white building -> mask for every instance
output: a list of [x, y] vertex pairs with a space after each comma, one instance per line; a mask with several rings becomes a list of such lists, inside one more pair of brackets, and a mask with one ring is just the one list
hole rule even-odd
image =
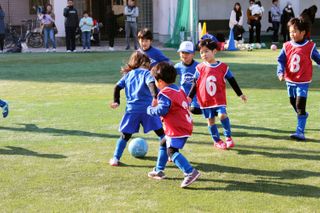
[[[246, 10], [249, 4], [249, 0], [237, 0], [233, 1], [229, 0], [136, 0], [140, 9], [139, 27], [148, 27], [152, 29], [156, 38], [163, 42], [167, 40], [170, 36], [174, 27], [177, 11], [177, 6], [179, 1], [197, 1], [199, 10], [198, 10], [197, 14], [192, 14], [193, 17], [197, 17], [201, 20], [207, 20], [213, 24], [214, 30], [228, 30], [228, 22], [230, 14], [235, 2], [239, 2], [241, 4], [245, 17], [245, 24], [246, 22]], [[65, 37], [63, 10], [66, 5], [67, 0], [0, 0], [0, 3], [6, 14], [6, 22], [16, 25], [20, 25], [22, 19], [31, 19], [36, 17], [34, 7], [35, 5], [42, 4], [49, 2], [53, 5], [56, 16], [56, 24], [58, 28], [58, 37]], [[100, 19], [103, 23], [105, 13], [107, 8], [113, 8], [116, 14], [121, 14], [126, 3], [126, 0], [74, 0], [75, 6], [78, 10], [80, 16], [84, 10], [89, 11], [93, 17]], [[316, 5], [319, 9], [316, 16], [317, 20], [317, 25], [320, 20], [320, 1], [318, 0], [279, 0], [281, 9], [286, 5], [288, 1], [292, 3], [295, 14], [299, 15], [303, 9], [310, 7], [312, 5]], [[267, 21], [267, 12], [270, 8], [272, 4], [272, 0], [261, 0], [266, 12], [264, 13], [262, 21], [262, 31], [265, 31], [269, 25]], [[118, 17], [119, 26], [123, 26], [123, 17]], [[248, 27], [244, 24], [246, 29]], [[208, 29], [210, 32], [210, 25]], [[195, 13], [197, 11], [191, 11]]]

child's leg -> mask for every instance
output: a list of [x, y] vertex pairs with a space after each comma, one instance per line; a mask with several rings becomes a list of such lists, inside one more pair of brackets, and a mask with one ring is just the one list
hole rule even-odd
[[304, 134], [304, 132], [308, 115], [308, 113], [306, 111], [306, 97], [302, 97], [298, 96], [297, 99], [296, 103], [297, 115], [297, 120], [298, 118], [297, 124], [296, 133], [300, 134]]
[[190, 107], [190, 112], [193, 114], [198, 115], [202, 114], [202, 112], [200, 108], [196, 107], [192, 107], [194, 106]]
[[175, 164], [184, 174], [188, 174], [192, 172], [193, 168], [185, 157], [180, 153], [179, 154], [179, 149], [171, 147], [167, 148], [168, 154], [172, 159]]
[[215, 123], [215, 119], [214, 117], [212, 118], [208, 118], [208, 129], [211, 136], [215, 143], [220, 141], [221, 140], [220, 137], [217, 127]]
[[297, 99], [295, 97], [289, 97], [290, 101], [290, 103], [295, 111], [296, 113], [297, 111], [296, 105]]
[[155, 133], [159, 136], [160, 140], [160, 144], [158, 154], [156, 166], [155, 171], [163, 171], [165, 168], [166, 164], [168, 160], [168, 158], [166, 146], [166, 141], [163, 128], [160, 129], [156, 130], [155, 129]]
[[223, 127], [223, 132], [225, 137], [231, 137], [231, 128], [230, 121], [227, 115], [228, 114], [219, 114], [219, 116], [221, 123]]
[[122, 133], [122, 134], [118, 140], [116, 146], [114, 153], [114, 155], [113, 155], [115, 159], [120, 160], [121, 157], [125, 148], [127, 143], [131, 137], [132, 135], [133, 134]]

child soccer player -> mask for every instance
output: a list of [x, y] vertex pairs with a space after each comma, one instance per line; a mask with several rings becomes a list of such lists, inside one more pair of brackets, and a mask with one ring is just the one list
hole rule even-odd
[[191, 135], [193, 126], [192, 119], [189, 114], [186, 94], [174, 84], [176, 77], [176, 71], [173, 66], [165, 62], [159, 62], [151, 71], [156, 80], [156, 85], [160, 91], [158, 95], [158, 105], [154, 107], [150, 106], [146, 109], [148, 114], [154, 116], [162, 116], [165, 132], [165, 139], [161, 142], [156, 166], [153, 171], [149, 172], [148, 176], [155, 179], [161, 179], [165, 178], [164, 170], [169, 156], [177, 167], [186, 175], [181, 185], [182, 188], [186, 187], [194, 182], [200, 175], [198, 171], [192, 167], [188, 161], [180, 151], [178, 150], [183, 148], [187, 140]]
[[166, 57], [159, 49], [155, 48], [152, 46], [153, 36], [152, 32], [147, 28], [144, 28], [138, 32], [138, 41], [140, 46], [141, 47], [137, 50], [147, 55], [149, 58], [151, 62], [150, 66], [151, 68], [157, 64], [158, 63], [163, 61], [168, 62], [170, 62], [169, 58]]
[[320, 56], [315, 44], [307, 39], [306, 37], [309, 31], [309, 24], [298, 18], [293, 18], [288, 23], [289, 32], [291, 41], [285, 42], [278, 58], [277, 74], [280, 81], [286, 81], [288, 94], [291, 104], [297, 115], [297, 123], [296, 132], [290, 135], [291, 138], [299, 140], [305, 140], [304, 132], [308, 114], [306, 111], [306, 104], [309, 84], [312, 80], [312, 58], [320, 66]]
[[82, 40], [83, 52], [90, 51], [91, 45], [91, 31], [93, 27], [93, 20], [89, 15], [87, 11], [84, 11], [83, 14], [83, 18], [81, 18], [79, 25], [80, 29], [81, 27], [82, 35]]
[[108, 162], [112, 166], [119, 166], [119, 161], [126, 146], [133, 133], [139, 132], [140, 123], [144, 129], [144, 133], [154, 130], [156, 134], [160, 137], [160, 141], [164, 136], [164, 132], [160, 118], [151, 116], [146, 113], [146, 109], [153, 101], [156, 102], [157, 90], [154, 79], [149, 71], [150, 61], [147, 56], [139, 52], [133, 52], [126, 67], [122, 68], [122, 71], [124, 75], [117, 83], [114, 90], [114, 101], [111, 105], [112, 108], [117, 108], [120, 104], [120, 90], [125, 89], [126, 98], [127, 104], [125, 113], [120, 124], [119, 130], [121, 134], [120, 138], [118, 139], [113, 158]]
[[[188, 96], [188, 100], [191, 101], [195, 94], [197, 95], [198, 102], [202, 111], [203, 116], [208, 119], [208, 129], [214, 141], [214, 147], [224, 150], [234, 147], [234, 142], [231, 137], [231, 130], [229, 118], [228, 119], [226, 108], [226, 88], [225, 79], [227, 79], [235, 92], [245, 103], [247, 99], [242, 92], [235, 79], [232, 73], [227, 65], [215, 59], [215, 55], [217, 52], [217, 44], [210, 39], [200, 40], [199, 46], [200, 54], [203, 62], [197, 66], [192, 87]], [[215, 117], [218, 113], [223, 129], [224, 134], [226, 138], [226, 144], [221, 140], [219, 134], [215, 121]]]
[[8, 116], [9, 110], [9, 106], [7, 102], [3, 100], [0, 99], [0, 106], [2, 109], [2, 113], [4, 118], [6, 118]]
[[[194, 60], [194, 53], [195, 51], [193, 43], [189, 41], [183, 41], [180, 45], [179, 49], [178, 50], [180, 56], [181, 62], [177, 63], [175, 66], [177, 73], [177, 75], [180, 75], [180, 81], [181, 89], [188, 95], [192, 85], [193, 79], [194, 74], [196, 70], [196, 66], [200, 63]], [[192, 101], [190, 107], [190, 109], [191, 113], [196, 114], [202, 114], [202, 112], [195, 96]]]

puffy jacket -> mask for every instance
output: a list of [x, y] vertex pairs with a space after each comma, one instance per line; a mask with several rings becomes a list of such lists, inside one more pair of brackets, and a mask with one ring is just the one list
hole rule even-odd
[[0, 34], [5, 34], [5, 25], [4, 20], [5, 14], [3, 10], [0, 10]]
[[67, 7], [64, 9], [64, 13], [63, 14], [65, 17], [65, 27], [76, 27], [74, 28], [78, 27], [79, 22], [77, 10], [72, 6], [73, 7]]

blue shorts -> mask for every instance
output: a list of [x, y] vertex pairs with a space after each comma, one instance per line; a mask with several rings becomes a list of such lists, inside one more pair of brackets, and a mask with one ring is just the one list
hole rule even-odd
[[144, 133], [146, 133], [152, 130], [157, 130], [161, 128], [162, 128], [162, 123], [160, 119], [160, 117], [152, 116], [151, 116], [146, 113], [128, 113], [126, 112], [123, 117], [120, 124], [119, 131], [123, 133], [126, 133], [131, 134], [139, 132], [140, 124], [142, 125], [144, 129]]
[[173, 138], [168, 136], [164, 136], [166, 137], [166, 144], [167, 148], [171, 147], [179, 149], [182, 149], [184, 146], [188, 138], [188, 137], [177, 138]]
[[290, 97], [296, 98], [298, 96], [303, 97], [307, 97], [308, 93], [308, 90], [309, 84], [293, 84], [287, 83], [287, 89], [289, 98]]
[[202, 111], [203, 116], [206, 118], [213, 118], [219, 114], [227, 114], [226, 107], [224, 106], [220, 106], [222, 107], [215, 107], [211, 108], [201, 109]]

